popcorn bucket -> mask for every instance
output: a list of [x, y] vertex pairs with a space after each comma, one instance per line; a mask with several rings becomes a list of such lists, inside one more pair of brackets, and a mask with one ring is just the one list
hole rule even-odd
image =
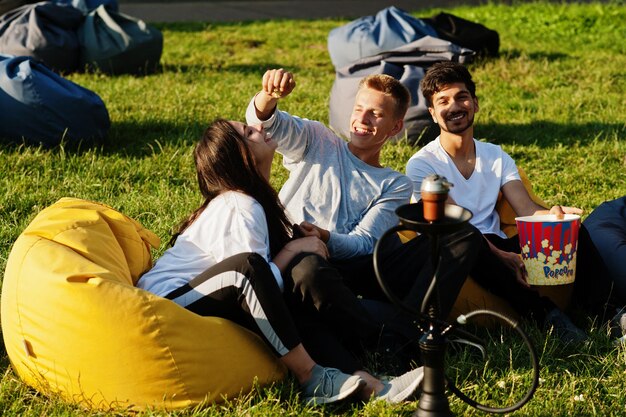
[[559, 285], [573, 283], [575, 279], [577, 246], [580, 223], [580, 216], [571, 214], [565, 214], [563, 219], [557, 219], [555, 214], [517, 217], [516, 221], [521, 250], [521, 254], [528, 276], [528, 282], [532, 285]]

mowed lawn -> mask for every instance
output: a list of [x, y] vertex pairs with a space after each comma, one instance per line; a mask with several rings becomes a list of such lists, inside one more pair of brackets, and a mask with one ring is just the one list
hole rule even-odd
[[[349, 21], [339, 19], [320, 20], [280, 20], [217, 24], [211, 23], [157, 24], [165, 39], [161, 71], [144, 77], [73, 74], [67, 78], [97, 93], [106, 104], [113, 124], [104, 146], [71, 148], [62, 146], [49, 150], [23, 145], [0, 145], [0, 267], [3, 271], [14, 240], [39, 211], [66, 195], [107, 203], [134, 218], [161, 237], [162, 244], [155, 257], [164, 250], [173, 226], [200, 203], [191, 156], [193, 145], [209, 122], [217, 117], [242, 120], [249, 99], [257, 92], [265, 69], [282, 67], [295, 73], [297, 88], [279, 107], [298, 116], [328, 122], [328, 98], [335, 74], [327, 50], [328, 31]], [[470, 63], [481, 105], [476, 121], [477, 138], [501, 145], [528, 175], [535, 191], [546, 203], [581, 207], [587, 214], [604, 201], [626, 195], [626, 9], [621, 1], [568, 4], [537, 2], [462, 7], [445, 10], [498, 31], [501, 40], [500, 57]], [[515, 415], [544, 416], [626, 416], [626, 349], [612, 344], [602, 323], [580, 317], [576, 319], [591, 332], [590, 344], [568, 349], [529, 323], [527, 327], [539, 353], [542, 369], [540, 387], [532, 400]], [[465, 393], [493, 406], [510, 404], [520, 398], [530, 377], [521, 342], [507, 332], [492, 329], [479, 331], [492, 342], [488, 366], [471, 362], [469, 353], [450, 353], [450, 374]], [[418, 404], [414, 402], [393, 406], [375, 403], [310, 408], [302, 405], [291, 379], [226, 403], [178, 412], [149, 411], [138, 415], [212, 416], [317, 415], [368, 416], [410, 416]], [[22, 384], [11, 370], [3, 348], [1, 354], [0, 415], [21, 416], [125, 415], [121, 412], [93, 412], [39, 395]], [[419, 146], [400, 141], [386, 145], [382, 162], [400, 171]], [[451, 406], [456, 415], [485, 415], [451, 396]], [[271, 183], [278, 189], [284, 181], [286, 174], [276, 156]], [[415, 17], [430, 17], [440, 9], [413, 11]]]

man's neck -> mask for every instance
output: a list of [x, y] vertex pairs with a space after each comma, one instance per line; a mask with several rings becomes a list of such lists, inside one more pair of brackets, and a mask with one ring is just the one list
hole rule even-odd
[[382, 168], [382, 165], [380, 163], [380, 149], [372, 150], [363, 150], [355, 147], [348, 141], [348, 148], [350, 152], [365, 163], [374, 167], [378, 168]]
[[459, 172], [464, 178], [469, 179], [472, 175], [474, 171], [476, 162], [476, 152], [473, 137], [473, 129], [469, 129], [461, 134], [454, 134], [447, 132], [441, 132], [440, 138], [440, 142], [444, 150], [448, 153]]
[[440, 142], [445, 151], [454, 159], [457, 158], [466, 159], [474, 154], [473, 129], [469, 129], [460, 134], [456, 134], [442, 131], [440, 134]]

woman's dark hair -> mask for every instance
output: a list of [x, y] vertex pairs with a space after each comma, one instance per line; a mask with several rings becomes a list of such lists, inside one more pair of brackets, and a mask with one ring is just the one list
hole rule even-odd
[[432, 106], [432, 97], [437, 93], [443, 90], [445, 87], [455, 83], [464, 83], [472, 97], [476, 97], [475, 93], [476, 87], [470, 73], [466, 67], [458, 63], [447, 61], [443, 61], [432, 65], [427, 71], [420, 83], [422, 93], [427, 102], [428, 106]]
[[204, 200], [203, 204], [179, 225], [178, 231], [173, 235], [170, 241], [172, 245], [180, 234], [193, 223], [212, 200], [221, 193], [227, 191], [237, 191], [249, 195], [259, 202], [265, 212], [269, 232], [270, 252], [272, 257], [276, 255], [288, 241], [292, 232], [291, 227], [277, 193], [265, 178], [258, 172], [253, 156], [246, 143], [245, 139], [227, 120], [217, 119], [210, 124], [195, 147], [194, 154], [198, 185]]

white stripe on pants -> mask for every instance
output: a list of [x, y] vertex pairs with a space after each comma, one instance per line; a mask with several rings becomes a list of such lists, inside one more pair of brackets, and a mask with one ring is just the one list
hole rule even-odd
[[188, 306], [204, 297], [209, 296], [213, 293], [231, 286], [238, 288], [244, 297], [251, 315], [264, 336], [277, 352], [282, 356], [289, 352], [273, 329], [252, 286], [245, 275], [235, 271], [227, 271], [214, 276], [195, 287], [191, 288], [188, 292], [171, 300], [184, 307]]

